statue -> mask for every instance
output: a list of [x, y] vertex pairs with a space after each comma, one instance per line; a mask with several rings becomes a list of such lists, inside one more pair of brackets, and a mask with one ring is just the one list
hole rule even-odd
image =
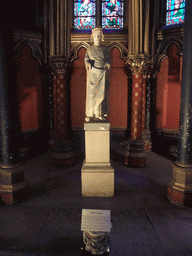
[[85, 122], [105, 121], [109, 111], [108, 96], [109, 82], [109, 78], [110, 60], [110, 54], [108, 48], [102, 45], [101, 46], [101, 41], [104, 41], [104, 37], [103, 32], [101, 28], [93, 28], [92, 31], [92, 35], [91, 37], [94, 42], [94, 45], [90, 46], [87, 50], [84, 61], [85, 61], [85, 65], [87, 72], [87, 77], [86, 100], [86, 115]]

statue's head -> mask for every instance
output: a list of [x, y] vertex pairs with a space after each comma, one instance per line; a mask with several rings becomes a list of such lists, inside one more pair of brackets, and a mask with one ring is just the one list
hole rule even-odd
[[101, 41], [104, 41], [104, 36], [102, 28], [95, 28], [93, 29], [92, 30], [91, 41], [94, 41], [94, 44], [98, 44], [99, 43], [100, 45]]

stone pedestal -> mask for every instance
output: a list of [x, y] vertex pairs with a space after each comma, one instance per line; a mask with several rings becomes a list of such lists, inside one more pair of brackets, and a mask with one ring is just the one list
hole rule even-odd
[[111, 166], [110, 161], [110, 123], [84, 123], [85, 135], [85, 160], [82, 169], [81, 174], [82, 196], [85, 197], [110, 197], [114, 196], [114, 170]]
[[191, 207], [192, 205], [192, 167], [190, 166], [180, 166], [179, 163], [176, 162], [172, 164], [172, 168], [173, 172], [172, 173], [172, 177], [169, 183], [168, 188], [168, 198], [171, 202], [176, 204], [179, 205]]
[[4, 168], [0, 167], [0, 194], [1, 200], [7, 204], [8, 205], [14, 205], [12, 204], [16, 202], [18, 203], [23, 201], [27, 198], [28, 194], [28, 186], [24, 178], [24, 176], [25, 166], [20, 163], [17, 165], [13, 166], [9, 168]]

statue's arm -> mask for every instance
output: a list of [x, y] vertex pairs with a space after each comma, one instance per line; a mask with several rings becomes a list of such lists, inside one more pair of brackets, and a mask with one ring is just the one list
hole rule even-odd
[[84, 62], [85, 64], [85, 68], [88, 70], [92, 69], [91, 68], [90, 60], [89, 56], [88, 51], [86, 51], [85, 56]]
[[106, 48], [105, 59], [105, 63], [104, 68], [109, 69], [110, 69], [111, 64], [110, 53], [108, 49], [109, 48]]

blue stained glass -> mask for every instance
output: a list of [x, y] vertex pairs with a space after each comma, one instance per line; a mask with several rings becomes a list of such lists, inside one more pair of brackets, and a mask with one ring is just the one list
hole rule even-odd
[[123, 27], [123, 17], [124, 1], [122, 0], [102, 0], [102, 28], [105, 29], [122, 29]]
[[179, 24], [184, 22], [185, 8], [185, 0], [167, 0], [167, 8], [166, 19], [166, 23], [167, 27], [169, 25]]
[[96, 23], [96, 7], [95, 0], [74, 0], [74, 28], [80, 30], [85, 30], [94, 28]]

